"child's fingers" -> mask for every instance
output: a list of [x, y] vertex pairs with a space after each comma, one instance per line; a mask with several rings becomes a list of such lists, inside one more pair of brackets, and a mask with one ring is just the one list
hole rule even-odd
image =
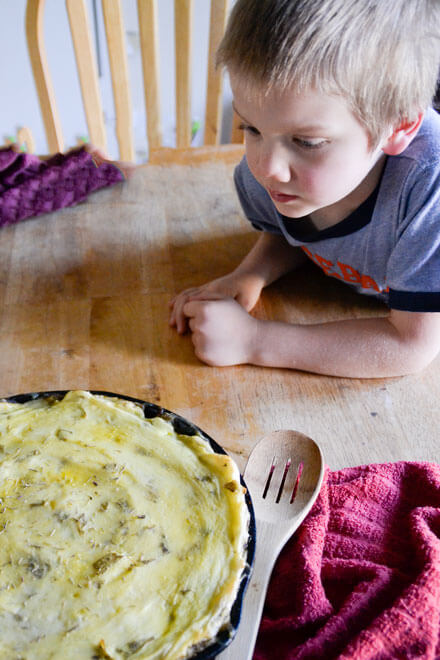
[[186, 330], [186, 320], [183, 314], [183, 307], [186, 303], [188, 292], [192, 290], [187, 290], [189, 291], [184, 291], [178, 294], [171, 299], [169, 303], [170, 312], [169, 323], [172, 327], [176, 327], [177, 331], [181, 334]]
[[176, 296], [170, 301], [169, 306], [171, 310], [169, 321], [170, 326], [175, 327], [179, 334], [184, 334], [191, 326], [189, 320], [200, 306], [197, 304], [205, 301], [216, 301], [225, 299], [226, 295], [202, 288], [195, 288], [184, 291]]
[[230, 297], [222, 293], [218, 292], [207, 289], [200, 289], [190, 293], [186, 297], [186, 302], [197, 301], [220, 300]]
[[170, 324], [175, 327], [179, 334], [184, 334], [187, 329], [187, 320], [183, 310], [186, 300], [181, 298], [178, 298], [173, 308], [170, 318]]
[[193, 300], [214, 300], [221, 299], [225, 297], [223, 294], [216, 293], [202, 288], [195, 288], [186, 290], [175, 296], [169, 301], [168, 305], [171, 310], [170, 321], [183, 312], [183, 308], [186, 303]]
[[188, 301], [199, 301], [220, 300], [229, 297], [223, 293], [215, 292], [216, 291], [205, 290], [196, 295], [191, 295], [188, 299]]
[[178, 329], [178, 316], [176, 308], [173, 308], [173, 309], [170, 315], [169, 322], [170, 326], [175, 327]]
[[182, 335], [189, 329], [193, 330], [192, 329], [191, 318], [195, 315], [196, 311], [200, 308], [200, 303], [205, 301], [204, 300], [189, 298], [191, 299], [185, 298], [185, 300], [180, 300], [176, 309], [176, 324], [177, 332]]
[[189, 301], [185, 304], [184, 309], [184, 313], [190, 328], [192, 327], [192, 319], [194, 318], [199, 307], [198, 301]]
[[182, 291], [174, 296], [173, 297], [170, 301], [169, 304], [170, 307], [174, 306], [179, 299], [183, 297], [185, 298], [190, 294], [195, 291], [198, 291], [198, 288], [191, 288], [186, 290]]
[[188, 322], [188, 325], [190, 330], [193, 335], [196, 330], [197, 332], [197, 322], [195, 318], [190, 318]]

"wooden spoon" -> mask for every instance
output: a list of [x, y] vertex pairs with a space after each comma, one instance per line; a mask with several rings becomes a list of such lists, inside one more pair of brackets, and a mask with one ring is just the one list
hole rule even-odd
[[273, 566], [282, 548], [304, 519], [311, 508], [321, 488], [324, 470], [323, 456], [317, 443], [301, 433], [289, 430], [271, 432], [258, 443], [250, 454], [244, 474], [245, 483], [249, 489], [255, 510], [256, 524], [256, 550], [253, 571], [244, 600], [240, 624], [235, 638], [223, 653], [218, 656], [221, 660], [251, 660], [262, 613], [266, 592]]

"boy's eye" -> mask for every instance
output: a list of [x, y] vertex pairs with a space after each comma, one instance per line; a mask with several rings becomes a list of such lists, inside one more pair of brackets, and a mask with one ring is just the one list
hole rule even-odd
[[247, 132], [251, 134], [251, 135], [258, 136], [260, 135], [260, 132], [254, 127], [243, 123], [239, 125], [239, 129]]
[[322, 147], [327, 144], [327, 140], [321, 138], [311, 139], [294, 138], [293, 140], [296, 144], [305, 149], [317, 149]]

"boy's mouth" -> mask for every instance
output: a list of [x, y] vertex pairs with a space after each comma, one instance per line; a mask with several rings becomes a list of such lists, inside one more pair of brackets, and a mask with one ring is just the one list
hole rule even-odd
[[287, 203], [294, 200], [298, 199], [298, 195], [291, 195], [283, 193], [271, 189], [267, 189], [273, 201], [280, 203]]

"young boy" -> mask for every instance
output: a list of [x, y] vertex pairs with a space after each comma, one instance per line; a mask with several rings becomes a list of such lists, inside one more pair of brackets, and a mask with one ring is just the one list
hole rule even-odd
[[[245, 215], [261, 233], [254, 247], [233, 272], [197, 288], [185, 290], [172, 300], [170, 322], [182, 334], [189, 325], [197, 356], [208, 364], [223, 366], [243, 363], [291, 368], [344, 377], [375, 377], [396, 376], [418, 371], [431, 362], [440, 348], [440, 118], [431, 107], [440, 63], [440, 2], [436, 0], [396, 0], [392, 3], [376, 0], [236, 0], [219, 52], [218, 61], [229, 70], [235, 110], [242, 119], [245, 134], [246, 156], [235, 171], [235, 183]], [[300, 325], [255, 319], [249, 315], [263, 288], [309, 258], [328, 275], [338, 278], [364, 294], [376, 296], [388, 305], [389, 316], [309, 325]]]

